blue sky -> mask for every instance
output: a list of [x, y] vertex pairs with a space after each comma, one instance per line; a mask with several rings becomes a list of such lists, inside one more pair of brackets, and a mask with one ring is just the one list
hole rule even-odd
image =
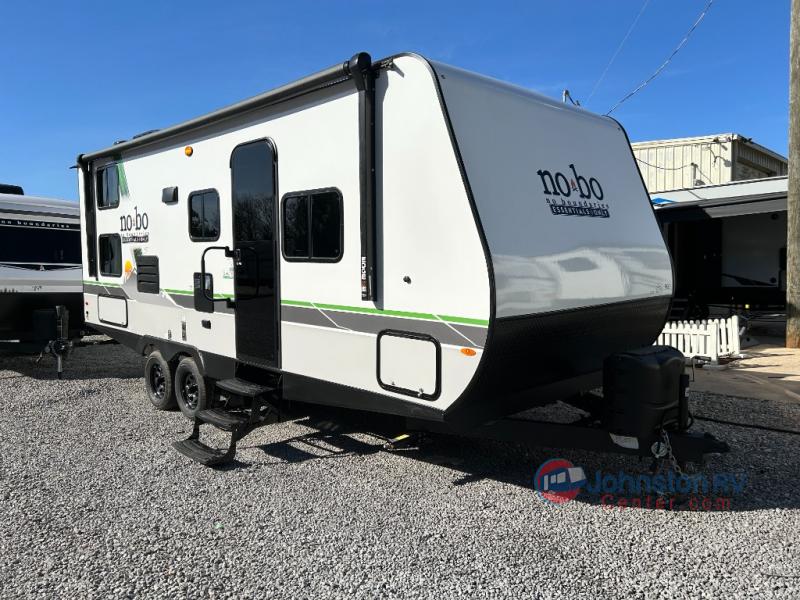
[[[68, 169], [78, 153], [96, 150], [142, 131], [174, 124], [332, 65], [363, 49], [376, 58], [408, 50], [557, 96], [566, 88], [590, 110], [604, 112], [657, 68], [694, 22], [707, 0], [651, 0], [592, 100], [585, 101], [645, 0], [478, 2], [403, 1], [279, 2], [220, 1], [53, 2], [4, 2], [0, 7], [3, 49], [0, 58], [0, 182], [21, 184], [29, 194], [75, 199], [77, 195], [75, 172]], [[615, 112], [633, 141], [736, 131], [785, 155], [787, 151], [789, 0], [717, 0], [693, 36], [660, 77]]]

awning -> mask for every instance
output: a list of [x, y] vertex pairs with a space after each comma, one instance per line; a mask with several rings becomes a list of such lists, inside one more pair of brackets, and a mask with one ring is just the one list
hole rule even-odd
[[728, 198], [702, 200], [685, 202], [677, 202], [656, 205], [655, 213], [661, 224], [677, 222], [702, 220], [764, 213], [783, 212], [787, 211], [787, 195], [781, 192], [746, 196], [740, 196]]

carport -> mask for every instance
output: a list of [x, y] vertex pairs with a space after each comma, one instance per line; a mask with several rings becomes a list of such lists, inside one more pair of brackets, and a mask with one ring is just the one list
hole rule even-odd
[[659, 194], [652, 199], [672, 256], [675, 273], [675, 300], [671, 319], [704, 318], [710, 315], [729, 314], [743, 308], [754, 310], [780, 312], [785, 311], [786, 241], [786, 216], [787, 204], [786, 177], [744, 182]]

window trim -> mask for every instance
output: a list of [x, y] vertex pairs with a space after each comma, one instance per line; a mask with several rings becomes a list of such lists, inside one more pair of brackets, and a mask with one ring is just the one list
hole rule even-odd
[[[98, 236], [98, 271], [102, 276], [109, 277], [122, 277], [123, 271], [124, 271], [122, 257], [122, 248], [121, 235], [114, 233], [116, 234], [102, 234]], [[102, 266], [101, 242], [105, 238], [117, 238], [119, 241], [120, 254], [119, 269], [119, 273], [111, 273], [103, 271]]]
[[[342, 260], [344, 253], [344, 205], [342, 192], [336, 187], [315, 188], [316, 189], [287, 192], [281, 197], [280, 204], [279, 219], [281, 255], [286, 262], [322, 263], [337, 263]], [[311, 196], [317, 194], [334, 192], [338, 196], [340, 217], [339, 230], [339, 246], [340, 250], [338, 256], [334, 258], [315, 258], [311, 256], [313, 249], [312, 239], [313, 235], [312, 221], [313, 209], [311, 202]], [[285, 202], [287, 198], [304, 197], [308, 200], [308, 237], [309, 257], [297, 257], [287, 256], [285, 249], [284, 225], [285, 209]]]
[[[189, 193], [187, 201], [187, 221], [189, 237], [192, 242], [211, 242], [219, 240], [222, 228], [222, 213], [221, 209], [222, 205], [220, 195], [216, 188], [207, 188], [200, 190], [195, 190]], [[193, 196], [204, 194], [214, 192], [217, 197], [219, 220], [216, 237], [193, 237], [191, 229], [191, 201]]]
[[[95, 205], [98, 210], [108, 210], [118, 208], [120, 204], [119, 173], [117, 160], [105, 164], [95, 169], [94, 182], [93, 181], [95, 196]], [[99, 202], [98, 183], [98, 178], [101, 178], [103, 172], [113, 167], [113, 168], [117, 169], [117, 194], [116, 203], [103, 206], [100, 206]]]

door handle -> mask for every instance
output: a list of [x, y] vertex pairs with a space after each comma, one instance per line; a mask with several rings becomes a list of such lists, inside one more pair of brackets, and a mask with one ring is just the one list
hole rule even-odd
[[[206, 281], [206, 255], [209, 251], [216, 250], [220, 250], [224, 251], [225, 257], [235, 259], [236, 251], [232, 251], [228, 246], [211, 246], [204, 250], [201, 256], [201, 275], [200, 279], [201, 293], [206, 300], [213, 302], [221, 301], [224, 299], [216, 299], [208, 293], [208, 291], [205, 285]], [[234, 302], [229, 298], [225, 298], [224, 300], [229, 308], [234, 306]]]

